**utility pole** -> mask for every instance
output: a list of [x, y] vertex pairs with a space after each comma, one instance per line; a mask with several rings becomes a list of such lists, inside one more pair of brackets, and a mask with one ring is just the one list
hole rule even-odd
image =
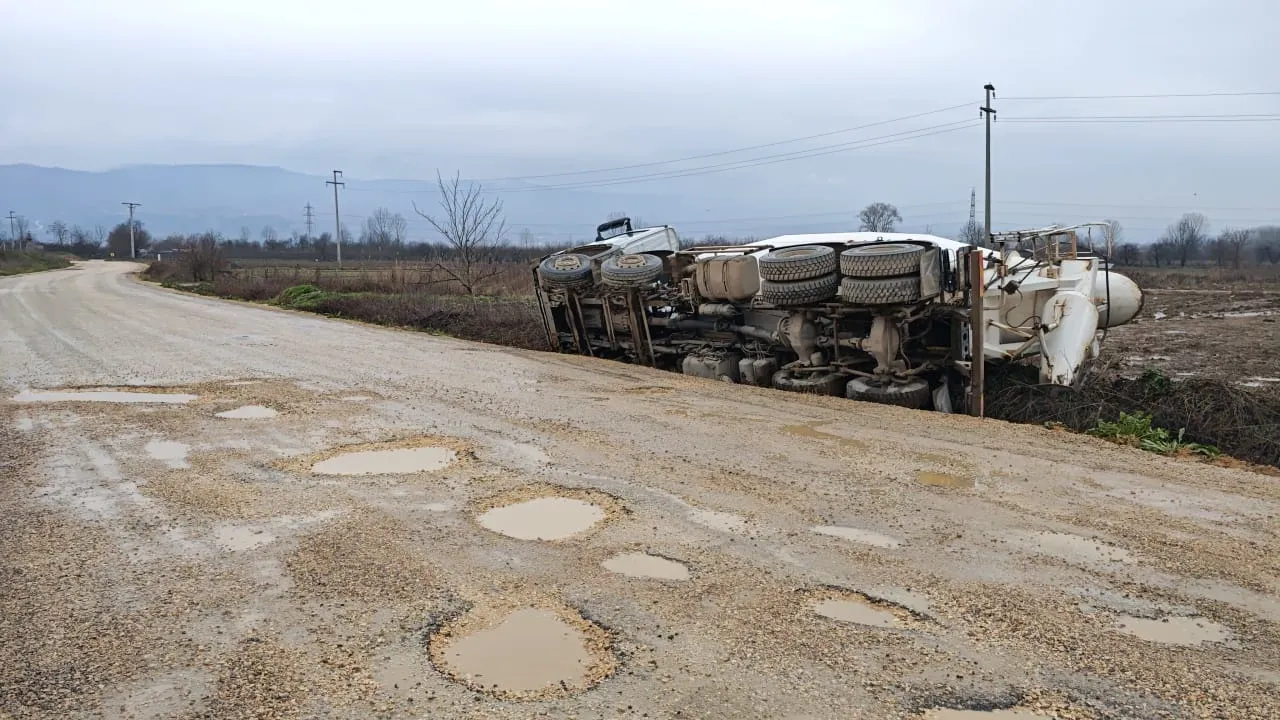
[[15, 234], [16, 232], [14, 224], [17, 218], [16, 213], [11, 209], [7, 217], [10, 223], [10, 245], [13, 246]]
[[130, 240], [131, 260], [136, 258], [135, 236], [134, 215], [134, 209], [142, 204], [131, 202], [122, 202], [122, 204], [129, 207], [129, 228]]
[[325, 182], [334, 186], [335, 231], [335, 240], [337, 249], [336, 254], [339, 270], [342, 265], [341, 242], [341, 229], [339, 211], [339, 207], [338, 190], [340, 186], [345, 186], [345, 182], [341, 182], [339, 179], [343, 172], [339, 170], [333, 170], [333, 180]]
[[994, 96], [995, 89], [993, 85], [989, 83], [984, 86], [986, 93], [986, 101], [984, 106], [980, 108], [980, 113], [985, 119], [986, 147], [985, 171], [984, 210], [984, 245], [992, 246], [991, 191], [991, 123], [996, 112], [991, 106], [991, 101]]
[[307, 235], [308, 241], [311, 237], [313, 232], [313, 206], [308, 202], [305, 207], [305, 215], [307, 231]]

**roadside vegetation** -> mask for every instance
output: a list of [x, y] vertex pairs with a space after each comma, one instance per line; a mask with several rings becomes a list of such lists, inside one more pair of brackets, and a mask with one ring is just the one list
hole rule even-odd
[[0, 250], [0, 276], [6, 276], [69, 267], [71, 263], [70, 258], [60, 253], [47, 252], [40, 250]]

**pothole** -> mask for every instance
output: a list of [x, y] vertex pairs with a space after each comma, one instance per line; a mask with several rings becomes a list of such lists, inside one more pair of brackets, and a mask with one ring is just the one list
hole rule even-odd
[[676, 581], [683, 581], [689, 579], [690, 573], [686, 565], [677, 561], [662, 557], [639, 552], [617, 554], [601, 564], [609, 571], [630, 577]]
[[834, 589], [829, 589], [810, 596], [811, 609], [815, 614], [836, 621], [880, 628], [901, 628], [908, 627], [918, 621], [911, 611], [888, 601], [873, 598], [859, 592]]
[[215, 414], [216, 417], [230, 419], [263, 419], [278, 417], [278, 412], [271, 408], [258, 405], [248, 405], [221, 412]]
[[898, 539], [871, 531], [856, 528], [840, 526], [815, 526], [810, 529], [813, 533], [835, 537], [877, 547], [892, 549], [900, 547], [901, 543]]
[[973, 478], [945, 473], [929, 471], [919, 471], [917, 475], [917, 481], [921, 484], [932, 487], [970, 489], [975, 487], [975, 482]]
[[576, 498], [560, 497], [542, 497], [490, 509], [477, 518], [481, 526], [491, 531], [520, 540], [559, 540], [584, 532], [605, 518], [607, 512], [599, 506]]
[[271, 543], [276, 539], [274, 535], [262, 529], [231, 524], [226, 524], [213, 529], [214, 541], [220, 548], [230, 551], [244, 551]]
[[751, 530], [747, 518], [735, 514], [712, 510], [696, 509], [689, 512], [689, 519], [700, 525], [715, 530], [737, 534], [749, 534]]
[[153, 440], [146, 443], [145, 450], [151, 458], [162, 461], [170, 468], [181, 469], [190, 467], [187, 458], [189, 447], [186, 443], [163, 440]]
[[437, 447], [420, 447], [384, 450], [361, 451], [341, 454], [319, 462], [312, 466], [311, 471], [316, 474], [332, 475], [408, 474], [438, 470], [449, 465], [457, 455], [452, 449]]
[[13, 397], [13, 401], [30, 403], [80, 402], [130, 403], [186, 404], [197, 399], [197, 395], [174, 393], [118, 391], [94, 391], [90, 390], [78, 391], [49, 391], [33, 392], [24, 390]]
[[1013, 533], [1009, 538], [1014, 544], [1036, 553], [1056, 557], [1064, 561], [1087, 564], [1108, 564], [1115, 563], [1130, 564], [1136, 562], [1131, 553], [1126, 549], [1105, 544], [1100, 541], [1072, 534], [1051, 532], [1027, 533]]
[[901, 627], [902, 623], [896, 614], [889, 610], [876, 607], [863, 600], [837, 599], [828, 599], [817, 602], [814, 606], [814, 612], [821, 616], [835, 620], [869, 626], [891, 628]]
[[1147, 641], [1166, 644], [1187, 645], [1199, 645], [1204, 643], [1221, 642], [1230, 638], [1231, 634], [1227, 627], [1201, 617], [1185, 616], [1173, 616], [1156, 619], [1122, 615], [1118, 619], [1117, 627], [1119, 631]]
[[397, 440], [335, 447], [321, 452], [284, 458], [270, 462], [271, 467], [287, 471], [333, 476], [398, 475], [431, 472], [464, 463], [473, 458], [470, 444], [457, 438], [441, 436], [419, 436]]
[[945, 708], [933, 708], [928, 710], [921, 716], [923, 720], [1030, 720], [1041, 719], [1045, 716], [1038, 715], [1030, 710], [1021, 708], [1011, 708], [988, 710], [972, 710]]
[[474, 689], [508, 699], [538, 699], [568, 695], [588, 689], [613, 672], [616, 666], [608, 633], [567, 608], [526, 606], [513, 609], [475, 609], [444, 627], [431, 638], [429, 648], [432, 662], [453, 679]]

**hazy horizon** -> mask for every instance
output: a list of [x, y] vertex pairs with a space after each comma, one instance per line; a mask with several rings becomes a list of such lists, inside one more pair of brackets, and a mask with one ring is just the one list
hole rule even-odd
[[[382, 0], [352, 6], [326, 0], [271, 3], [51, 0], [11, 8], [0, 57], [13, 71], [0, 77], [0, 161], [94, 171], [140, 165], [228, 164], [277, 167], [314, 176], [344, 169], [352, 196], [375, 180], [426, 180], [455, 171], [510, 195], [570, 191], [676, 197], [707, 221], [694, 232], [741, 232], [737, 218], [847, 213], [873, 201], [894, 202], [911, 226], [953, 225], [967, 217], [971, 187], [982, 207], [983, 133], [977, 114], [984, 82], [996, 85], [992, 194], [997, 228], [1114, 217], [1139, 236], [1158, 232], [1182, 210], [1203, 210], [1218, 226], [1277, 222], [1270, 172], [1280, 161], [1275, 119], [1280, 119], [1280, 60], [1268, 49], [1280, 8], [1251, 2], [1020, 3], [1009, 0], [946, 3], [761, 2], [616, 2], [604, 7], [573, 0], [554, 0], [536, 5], [492, 0], [448, 7]], [[1078, 96], [1214, 94], [1210, 96], [1070, 99]]]

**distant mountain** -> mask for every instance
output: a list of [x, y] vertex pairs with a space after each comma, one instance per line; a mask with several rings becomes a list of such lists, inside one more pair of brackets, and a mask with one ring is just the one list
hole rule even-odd
[[[96, 172], [18, 164], [0, 166], [0, 215], [11, 210], [30, 219], [36, 239], [45, 239], [43, 230], [56, 220], [88, 227], [99, 224], [110, 227], [128, 217], [124, 201], [141, 203], [136, 215], [155, 236], [211, 230], [235, 237], [247, 226], [256, 240], [264, 226], [271, 226], [282, 236], [305, 231], [304, 206], [310, 201], [315, 211], [315, 232], [333, 231], [333, 188], [324, 184], [328, 178], [272, 167], [241, 165], [138, 165]], [[671, 217], [688, 217], [695, 207], [676, 196], [566, 190], [502, 193], [513, 240], [524, 227], [546, 240], [586, 235], [611, 212], [624, 211], [657, 223]], [[429, 212], [435, 211], [438, 195], [434, 180], [361, 180], [349, 176], [339, 198], [343, 223], [356, 235], [365, 216], [381, 206], [402, 214], [408, 221], [410, 240], [430, 239], [430, 226], [413, 212], [412, 202]]]

